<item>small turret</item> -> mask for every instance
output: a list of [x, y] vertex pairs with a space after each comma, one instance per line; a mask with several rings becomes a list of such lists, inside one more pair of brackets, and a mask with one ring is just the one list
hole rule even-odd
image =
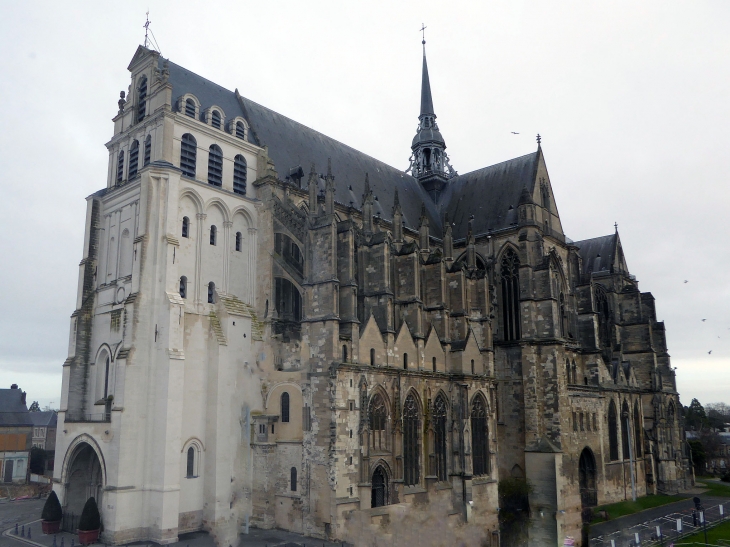
[[534, 201], [530, 193], [525, 186], [523, 188], [518, 203], [518, 224], [522, 225], [534, 223], [535, 215], [535, 206]]
[[452, 227], [447, 213], [445, 216], [444, 224], [443, 245], [444, 258], [448, 261], [453, 261], [453, 244]]
[[467, 267], [470, 269], [476, 269], [476, 256], [475, 241], [473, 233], [473, 229], [474, 215], [471, 215], [468, 223], [467, 240]]
[[393, 215], [393, 235], [395, 243], [399, 243], [403, 241], [403, 220], [402, 209], [399, 200], [398, 190], [396, 188], [394, 198]]
[[422, 252], [428, 253], [430, 249], [429, 235], [429, 221], [427, 216], [426, 211], [425, 203], [422, 203], [421, 214], [420, 218], [419, 231], [419, 240], [420, 248]]
[[328, 162], [327, 174], [325, 178], [325, 214], [330, 215], [334, 214], [334, 199], [335, 187], [334, 183], [335, 177], [332, 175], [331, 160], [329, 157]]
[[365, 181], [365, 185], [363, 197], [363, 206], [362, 210], [363, 222], [363, 231], [369, 234], [373, 233], [373, 194], [370, 187], [368, 173], [366, 173]]

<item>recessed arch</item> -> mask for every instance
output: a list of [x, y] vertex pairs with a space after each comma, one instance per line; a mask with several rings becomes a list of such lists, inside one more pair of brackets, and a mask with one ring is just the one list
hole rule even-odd
[[231, 213], [229, 207], [219, 198], [215, 197], [210, 199], [205, 203], [204, 210], [207, 212], [214, 207], [218, 209], [223, 217], [223, 221], [226, 222], [230, 221]]
[[190, 199], [193, 203], [196, 209], [196, 213], [199, 214], [203, 213], [205, 206], [204, 200], [196, 190], [192, 188], [188, 187], [182, 190], [180, 194], [180, 200], [186, 197]]
[[579, 486], [581, 498], [581, 504], [583, 508], [592, 507], [597, 506], [597, 491], [596, 468], [596, 462], [595, 457], [592, 451], [589, 447], [585, 447], [581, 453], [579, 461]]

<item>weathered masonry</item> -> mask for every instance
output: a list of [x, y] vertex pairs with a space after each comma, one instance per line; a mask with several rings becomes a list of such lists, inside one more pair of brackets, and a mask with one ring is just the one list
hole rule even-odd
[[542, 149], [460, 176], [451, 165], [436, 120], [424, 51], [419, 123], [407, 172], [395, 169], [209, 81], [141, 46], [130, 64], [132, 84], [116, 115], [106, 188], [89, 197], [85, 243], [60, 415], [56, 487], [67, 510], [75, 511], [90, 494], [99, 497], [107, 542], [175, 541], [180, 533], [207, 528], [221, 545], [233, 544], [244, 525], [285, 528], [319, 538], [354, 539], [352, 533], [394, 534], [393, 523], [404, 514], [436, 514], [448, 525], [473, 525], [490, 545], [500, 545], [498, 483], [505, 478], [527, 479], [534, 487], [529, 506], [544, 515], [529, 528], [531, 545], [559, 545], [568, 534], [579, 539], [583, 509], [649, 492], [674, 492], [689, 485], [675, 379], [651, 293], [641, 293], [624, 256], [618, 232], [574, 243], [565, 236]]

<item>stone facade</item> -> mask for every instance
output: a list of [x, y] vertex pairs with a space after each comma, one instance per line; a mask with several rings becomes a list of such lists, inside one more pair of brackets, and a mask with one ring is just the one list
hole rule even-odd
[[128, 100], [120, 100], [110, 152], [107, 188], [89, 197], [85, 245], [64, 379], [55, 482], [67, 511], [92, 494], [100, 498], [107, 542], [142, 540], [173, 542], [181, 532], [207, 528], [221, 545], [233, 544], [246, 526], [277, 527], [320, 538], [358, 540], [370, 533], [394, 538], [403, 519], [426, 515], [443, 529], [499, 545], [498, 480], [512, 477], [532, 482], [530, 542], [534, 545], [562, 544], [564, 536], [580, 537], [582, 509], [655, 491], [675, 491], [689, 485], [674, 375], [651, 293], [641, 293], [626, 264], [618, 233], [576, 243], [565, 237], [542, 150], [462, 176], [451, 167], [435, 117], [424, 52], [421, 112], [409, 172], [398, 171], [202, 78], [140, 47], [129, 67], [133, 79]]

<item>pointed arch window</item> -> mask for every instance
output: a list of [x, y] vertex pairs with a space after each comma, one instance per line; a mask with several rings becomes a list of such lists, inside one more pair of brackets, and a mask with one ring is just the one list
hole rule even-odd
[[196, 114], [196, 105], [194, 101], [190, 98], [188, 98], [185, 102], [185, 114], [191, 118], [195, 118]]
[[596, 470], [596, 465], [594, 455], [587, 446], [582, 452], [579, 461], [579, 484], [581, 499], [581, 504], [583, 508], [588, 507], [593, 507], [597, 505]]
[[145, 140], [144, 145], [144, 156], [143, 165], [146, 166], [150, 163], [151, 159], [151, 135], [148, 135]]
[[371, 502], [371, 508], [386, 506], [387, 502], [387, 475], [382, 466], [378, 466], [373, 473], [372, 479]]
[[185, 216], [182, 221], [182, 230], [181, 234], [183, 238], [189, 238], [189, 232], [190, 222], [189, 217]]
[[234, 163], [233, 189], [235, 194], [246, 195], [247, 175], [247, 162], [243, 155], [235, 155]]
[[343, 362], [347, 362], [348, 356], [347, 346], [343, 344], [342, 349], [342, 360]]
[[278, 314], [278, 319], [282, 321], [294, 321], [299, 322], [302, 318], [302, 298], [300, 292], [292, 282], [285, 278], [275, 277], [275, 307]]
[[144, 75], [139, 83], [138, 90], [138, 101], [136, 115], [136, 121], [137, 123], [141, 122], [144, 118], [146, 114], [147, 85], [147, 79]]
[[566, 383], [568, 384], [572, 384], [572, 380], [571, 367], [569, 360], [566, 360], [566, 366], [565, 364], [566, 372]]
[[561, 292], [559, 296], [559, 317], [560, 337], [565, 338], [567, 329], [566, 328], [566, 320], [565, 299], [564, 294]]
[[211, 281], [208, 285], [208, 303], [212, 303], [211, 304], [215, 303], [215, 283]]
[[130, 147], [129, 162], [128, 177], [131, 181], [137, 174], [138, 169], [139, 147], [139, 142], [135, 139]]
[[373, 367], [375, 366], [375, 352], [374, 348], [371, 348], [370, 351], [370, 366]]
[[610, 461], [615, 461], [619, 459], [618, 442], [618, 420], [615, 402], [612, 400], [609, 405], [608, 416], [609, 442]]
[[185, 276], [181, 276], [180, 280], [179, 289], [179, 293], [181, 297], [181, 298], [185, 299], [187, 296], [187, 277]]
[[[675, 413], [675, 408], [673, 403], [670, 403], [668, 408], [667, 417], [667, 425], [669, 446], [673, 448], [674, 440]], [[672, 448], [669, 449], [672, 450]]]
[[191, 134], [187, 133], [182, 136], [181, 143], [181, 148], [180, 167], [184, 175], [193, 178], [196, 176], [196, 167], [197, 145], [196, 139]]
[[408, 369], [408, 355], [409, 354], [405, 353], [403, 355], [403, 369], [406, 370]]
[[236, 232], [235, 241], [235, 250], [239, 252], [241, 252], [242, 248], [242, 233], [240, 232]]
[[211, 125], [216, 128], [219, 129], [221, 128], [221, 115], [219, 111], [215, 110], [213, 110], [211, 114]]
[[435, 401], [433, 408], [434, 448], [434, 461], [435, 469], [431, 472], [436, 475], [439, 481], [447, 481], [447, 428], [447, 404], [443, 395], [439, 394]]
[[621, 415], [622, 451], [623, 459], [627, 460], [630, 459], [631, 454], [630, 445], [629, 446], [631, 436], [630, 425], [630, 417], [629, 408], [626, 402], [624, 402]]
[[236, 137], [241, 139], [245, 139], [245, 127], [243, 123], [244, 122], [238, 121], [235, 126], [235, 133]]
[[281, 423], [289, 423], [290, 419], [290, 397], [287, 391], [282, 393], [280, 401], [281, 417]]
[[420, 429], [420, 414], [418, 404], [412, 393], [406, 398], [403, 409], [403, 452], [404, 482], [406, 486], [412, 486], [420, 483], [420, 459], [419, 461], [420, 447], [419, 437]]
[[435, 372], [437, 371], [437, 364], [436, 357], [432, 357], [432, 371]]
[[472, 403], [471, 414], [472, 442], [473, 474], [476, 476], [489, 474], [490, 470], [488, 433], [487, 410], [484, 398], [477, 394]]
[[219, 146], [214, 144], [209, 147], [208, 170], [208, 183], [217, 186], [222, 186], [222, 176], [223, 158], [222, 151]]
[[124, 167], [124, 151], [120, 151], [118, 155], [117, 164], [116, 182], [121, 183], [123, 179]]
[[383, 397], [380, 393], [376, 393], [371, 399], [368, 410], [369, 425], [371, 437], [371, 447], [375, 450], [387, 450], [386, 425], [388, 414], [386, 403]]
[[520, 329], [520, 307], [519, 268], [520, 264], [518, 256], [512, 249], [508, 249], [503, 255], [501, 261], [501, 276], [502, 314], [504, 334], [504, 340], [508, 341], [519, 340], [521, 336]]
[[297, 471], [296, 467], [292, 467], [290, 470], [290, 488], [292, 492], [296, 492], [297, 490]]
[[634, 444], [635, 448], [635, 453], [636, 457], [642, 457], [642, 436], [641, 432], [642, 428], [642, 421], [640, 417], [639, 403], [637, 399], [634, 406], [634, 428], [635, 440]]
[[603, 347], [610, 347], [612, 338], [611, 333], [611, 313], [607, 295], [605, 290], [601, 285], [597, 285], [595, 291], [596, 312], [598, 317], [599, 335], [599, 345]]
[[210, 245], [215, 246], [217, 245], [217, 228], [215, 225], [211, 225], [210, 230], [210, 234], [209, 241]]
[[195, 450], [193, 446], [190, 446], [187, 451], [186, 474], [186, 478], [195, 478]]

